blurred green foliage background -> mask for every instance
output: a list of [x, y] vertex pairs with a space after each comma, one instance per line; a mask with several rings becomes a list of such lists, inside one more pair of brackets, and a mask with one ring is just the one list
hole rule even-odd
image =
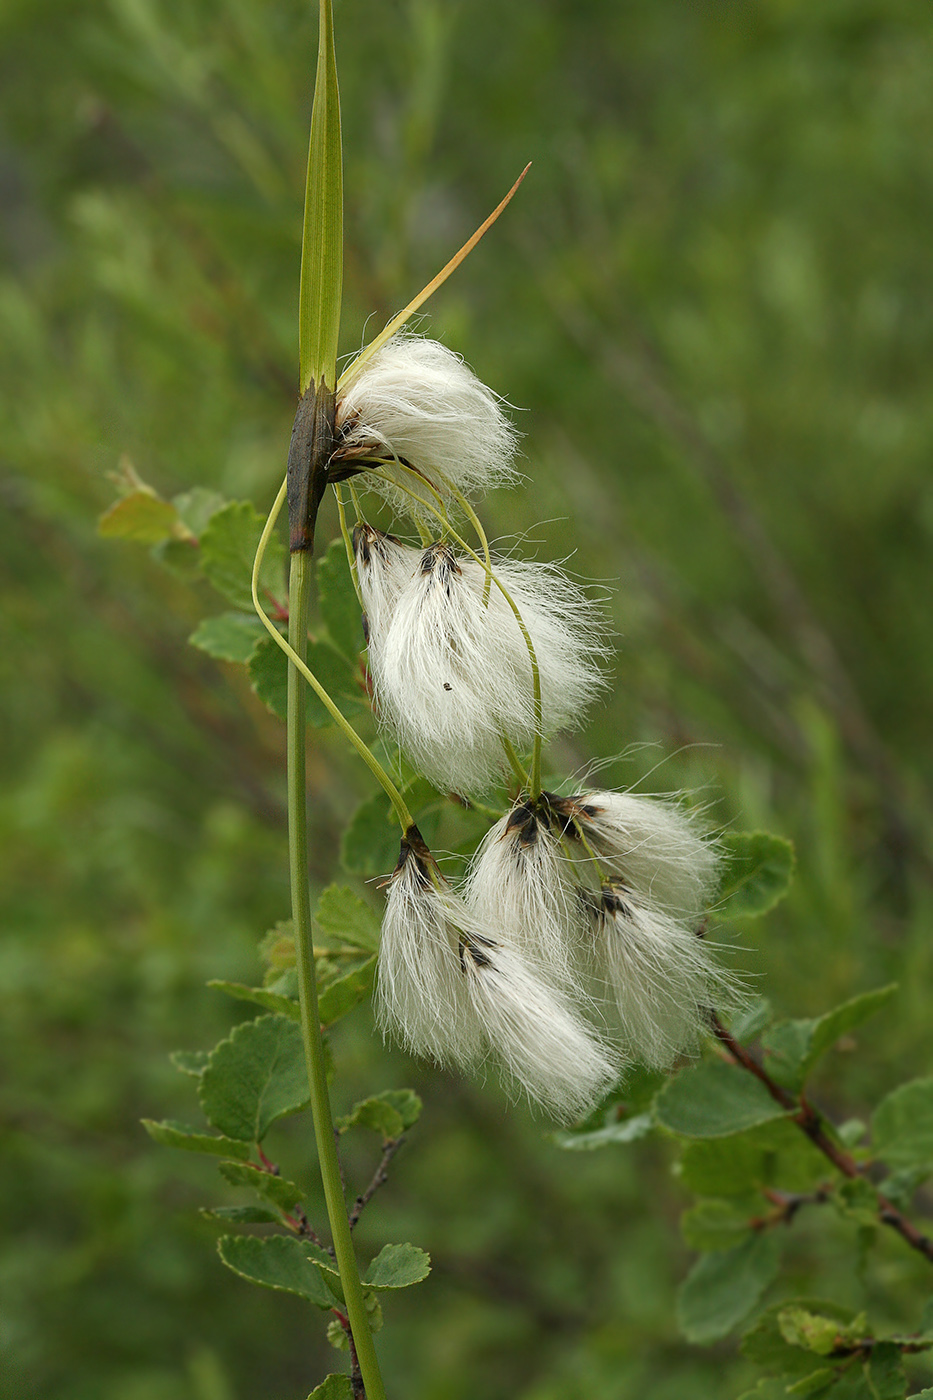
[[[585, 732], [552, 754], [563, 772], [604, 757], [612, 784], [701, 789], [714, 825], [767, 826], [797, 842], [800, 874], [790, 901], [744, 934], [743, 962], [783, 1013], [808, 1014], [892, 977], [903, 984], [895, 1009], [827, 1064], [821, 1101], [837, 1115], [861, 1114], [901, 1077], [929, 1070], [931, 560], [933, 413], [933, 32], [927, 0], [758, 0], [744, 5], [653, 0], [337, 0], [336, 19], [344, 118], [348, 233], [345, 351], [405, 302], [478, 224], [530, 158], [533, 170], [503, 220], [431, 306], [429, 326], [521, 411], [527, 489], [486, 503], [490, 527], [607, 584], [619, 646], [614, 689]], [[194, 623], [221, 601], [167, 574], [136, 546], [101, 542], [94, 532], [122, 454], [166, 496], [200, 483], [267, 507], [281, 477], [295, 400], [298, 243], [317, 16], [298, 1], [7, 0], [0, 15], [0, 527], [3, 580], [2, 901], [0, 1393], [18, 1400], [290, 1400], [306, 1393], [328, 1365], [319, 1322], [296, 1299], [259, 1292], [223, 1270], [197, 1206], [218, 1199], [210, 1166], [151, 1144], [139, 1117], [191, 1117], [191, 1087], [166, 1060], [175, 1046], [207, 1047], [246, 1011], [203, 987], [207, 976], [258, 979], [257, 939], [287, 911], [282, 730], [242, 679], [185, 644]], [[363, 1009], [338, 1031], [339, 1097], [413, 1082], [427, 1111], [364, 1223], [368, 1242], [410, 1237], [436, 1257], [431, 1281], [389, 1305], [381, 1346], [392, 1393], [414, 1400], [731, 1400], [751, 1373], [728, 1344], [701, 1352], [677, 1339], [672, 1295], [688, 1264], [675, 1224], [685, 1202], [661, 1142], [593, 1154], [560, 1154], [525, 1108], [509, 1108], [496, 1086], [454, 1081], [381, 1046]], [[895, 1239], [861, 1279], [848, 1267], [852, 1226], [814, 1217], [795, 1225], [794, 1287], [858, 1304], [895, 1326], [932, 1281]], [[364, 774], [327, 733], [313, 759], [316, 882], [333, 878], [341, 825], [367, 790]], [[312, 1181], [301, 1122], [276, 1130], [290, 1173]]]

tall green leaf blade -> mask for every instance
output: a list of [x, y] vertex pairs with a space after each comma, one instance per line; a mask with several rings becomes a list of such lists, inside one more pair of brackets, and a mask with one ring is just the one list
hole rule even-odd
[[299, 314], [300, 393], [304, 393], [313, 379], [336, 389], [336, 366], [342, 293], [343, 251], [343, 183], [341, 127], [331, 0], [319, 0], [319, 44], [308, 159], [302, 249]]
[[199, 1081], [199, 1095], [205, 1115], [216, 1129], [227, 1136], [249, 1142], [259, 1142], [276, 1119], [304, 1108], [308, 1101], [308, 1084], [301, 1030], [295, 1022], [278, 1015], [266, 1015], [240, 1025], [215, 1048]]

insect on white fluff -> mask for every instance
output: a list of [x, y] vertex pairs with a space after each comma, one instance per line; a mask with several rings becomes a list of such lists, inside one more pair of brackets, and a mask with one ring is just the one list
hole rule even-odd
[[[415, 573], [384, 613], [386, 627], [370, 628], [369, 657], [379, 715], [417, 767], [440, 788], [461, 792], [484, 790], [495, 781], [503, 765], [502, 734], [520, 751], [530, 748], [536, 735], [532, 671], [527, 645], [511, 607], [493, 581], [487, 593], [487, 573], [477, 561], [456, 556], [448, 544], [437, 543], [424, 550]], [[550, 566], [505, 561], [492, 566], [518, 605], [535, 650], [541, 684], [543, 733], [548, 734], [579, 721], [585, 707], [602, 682], [597, 660], [603, 655], [595, 606], [560, 570]]]
[[503, 942], [516, 946], [547, 970], [550, 979], [561, 985], [570, 983], [572, 963], [581, 940], [582, 912], [577, 883], [572, 879], [571, 862], [566, 859], [547, 819], [530, 802], [519, 802], [487, 832], [472, 861], [466, 877], [465, 900], [481, 919], [498, 930]]
[[716, 964], [710, 947], [690, 929], [628, 888], [618, 886], [583, 893], [592, 919], [594, 968], [618, 1014], [622, 1048], [626, 1055], [653, 1068], [666, 1069], [679, 1053], [694, 1048], [706, 1028], [711, 1006], [737, 1003], [736, 979]]
[[519, 951], [490, 938], [474, 935], [463, 939], [462, 956], [467, 991], [488, 1044], [500, 1061], [509, 1083], [549, 1109], [560, 1121], [571, 1121], [589, 1111], [617, 1078], [617, 1072], [600, 1041], [562, 994], [539, 977]]
[[573, 837], [575, 824], [607, 873], [639, 893], [654, 907], [686, 920], [697, 919], [717, 887], [719, 858], [716, 849], [699, 835], [693, 818], [669, 802], [612, 791], [593, 791], [557, 801], [558, 809], [572, 819], [567, 832]]
[[[501, 402], [451, 350], [430, 339], [399, 333], [388, 340], [349, 384], [336, 406], [336, 447], [339, 458], [367, 457], [380, 458], [391, 481], [370, 477], [366, 483], [384, 494], [398, 514], [423, 515], [424, 511], [402, 488], [419, 489], [419, 482], [400, 464], [405, 462], [429, 479], [448, 507], [457, 507], [448, 482], [464, 495], [478, 494], [516, 479], [512, 462], [519, 434], [502, 412]], [[431, 495], [423, 487], [418, 494]]]
[[443, 1064], [472, 1065], [482, 1053], [481, 1031], [467, 996], [460, 955], [460, 934], [450, 921], [450, 901], [454, 897], [444, 884], [422, 842], [404, 840], [399, 863], [390, 881], [379, 952], [376, 1005], [378, 1023], [383, 1032], [391, 1032], [412, 1052]]

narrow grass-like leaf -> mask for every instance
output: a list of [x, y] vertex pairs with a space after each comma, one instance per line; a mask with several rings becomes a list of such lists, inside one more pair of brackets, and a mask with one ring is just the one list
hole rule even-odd
[[330, 0], [320, 0], [318, 53], [307, 170], [299, 301], [299, 342], [300, 394], [305, 392], [312, 380], [336, 388], [336, 367], [342, 294], [343, 252], [343, 179], [340, 109], [335, 52], [332, 7]]

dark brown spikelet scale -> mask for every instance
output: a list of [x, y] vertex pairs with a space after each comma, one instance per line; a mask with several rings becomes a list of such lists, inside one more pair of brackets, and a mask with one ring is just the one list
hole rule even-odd
[[527, 849], [536, 844], [539, 838], [539, 827], [540, 815], [533, 803], [527, 802], [514, 808], [510, 814], [506, 824], [504, 835], [516, 833], [519, 844]]
[[598, 814], [599, 809], [584, 802], [577, 796], [563, 797], [547, 792], [542, 792], [541, 797], [546, 806], [553, 827], [559, 835], [578, 839], [583, 825]]
[[601, 905], [606, 914], [612, 916], [618, 916], [631, 920], [633, 916], [633, 908], [623, 897], [621, 893], [615, 888], [607, 888], [601, 892]]
[[495, 944], [490, 940], [480, 935], [472, 934], [464, 934], [459, 940], [459, 956], [462, 972], [466, 973], [466, 964], [465, 959], [467, 954], [475, 967], [484, 969], [491, 968], [495, 969], [491, 957], [483, 950], [495, 948]]
[[393, 875], [398, 875], [410, 860], [421, 887], [427, 887], [432, 885], [431, 870], [436, 864], [417, 826], [413, 824], [406, 831], [401, 839], [399, 857]]
[[387, 557], [385, 545], [387, 541], [397, 545], [401, 543], [396, 536], [388, 534], [365, 522], [361, 522], [353, 527], [352, 538], [353, 549], [356, 558], [366, 565], [370, 564], [374, 555], [383, 560]]

